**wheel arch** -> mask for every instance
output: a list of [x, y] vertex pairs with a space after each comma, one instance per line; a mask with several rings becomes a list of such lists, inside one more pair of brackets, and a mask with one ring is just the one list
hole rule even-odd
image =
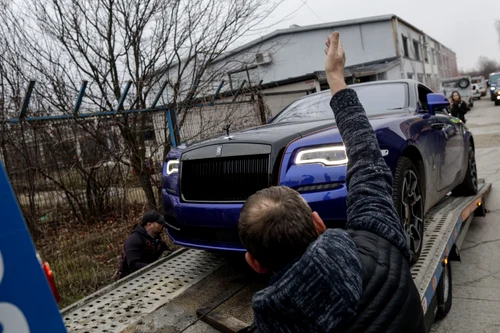
[[421, 188], [422, 186], [421, 192], [425, 194], [424, 199], [424, 205], [425, 203], [425, 198], [427, 195], [426, 172], [423, 157], [420, 151], [416, 146], [412, 145], [407, 145], [403, 150], [399, 158], [405, 157], [410, 159], [417, 169], [419, 174]]
[[475, 150], [475, 146], [474, 139], [471, 133], [469, 136], [468, 142], [469, 140], [469, 144], [471, 144], [473, 149]]

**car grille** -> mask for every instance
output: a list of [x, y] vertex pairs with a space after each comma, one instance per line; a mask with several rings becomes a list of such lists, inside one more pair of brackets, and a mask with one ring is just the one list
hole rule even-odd
[[253, 156], [243, 156], [182, 161], [181, 180], [180, 182], [182, 198], [186, 201], [202, 201], [217, 202], [244, 201], [251, 195], [260, 190], [269, 186], [269, 155], [257, 155]]

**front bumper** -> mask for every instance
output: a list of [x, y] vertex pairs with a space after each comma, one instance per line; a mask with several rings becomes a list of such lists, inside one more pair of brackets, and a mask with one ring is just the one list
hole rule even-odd
[[[234, 251], [246, 251], [238, 238], [237, 226], [242, 203], [227, 204], [207, 203], [189, 203], [181, 202], [179, 196], [168, 193], [164, 188], [162, 194], [165, 211], [166, 222], [171, 226], [166, 229], [175, 243], [182, 246], [213, 250]], [[346, 201], [347, 191], [345, 183], [338, 183], [335, 189], [313, 191], [301, 194], [313, 211], [318, 212], [328, 227], [342, 227], [346, 219]]]

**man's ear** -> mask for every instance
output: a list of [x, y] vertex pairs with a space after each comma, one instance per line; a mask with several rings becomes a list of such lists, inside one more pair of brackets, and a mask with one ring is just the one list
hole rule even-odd
[[266, 267], [262, 266], [249, 252], [246, 252], [245, 257], [245, 258], [247, 262], [253, 270], [257, 272], [257, 273], [264, 274], [268, 273], [269, 271]]
[[320, 235], [326, 231], [326, 227], [323, 221], [317, 212], [313, 212], [312, 215], [312, 219], [316, 229], [319, 235]]

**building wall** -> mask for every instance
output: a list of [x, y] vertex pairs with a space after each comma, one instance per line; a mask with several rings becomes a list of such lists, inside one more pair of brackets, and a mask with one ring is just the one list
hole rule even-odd
[[294, 101], [311, 93], [317, 92], [321, 91], [319, 82], [316, 78], [312, 80], [307, 80], [300, 82], [269, 88], [263, 91], [264, 101], [272, 116], [276, 115]]
[[[396, 80], [401, 79], [406, 77], [404, 76], [402, 76], [401, 69], [402, 68], [398, 65], [390, 69], [386, 72], [387, 80]], [[405, 75], [405, 73], [402, 74]]]
[[[398, 28], [398, 39], [399, 45], [398, 49], [401, 56], [403, 66], [403, 72], [406, 78], [413, 79], [423, 83], [435, 91], [437, 91], [439, 86], [439, 80], [442, 79], [452, 77], [457, 75], [457, 69], [456, 56], [454, 52], [428, 36], [417, 30], [399, 21]], [[404, 40], [406, 37], [407, 46], [405, 51]]]
[[[334, 30], [338, 30], [342, 37], [344, 48], [349, 55], [346, 60], [346, 66], [371, 62], [382, 59], [390, 58], [395, 56], [395, 49], [391, 22], [388, 21], [321, 30], [301, 32], [296, 34], [289, 34], [278, 37], [277, 42], [284, 46], [271, 54], [272, 64], [259, 66], [259, 76], [265, 83], [282, 80], [324, 70], [324, 43], [328, 35]], [[272, 48], [275, 41], [267, 41], [263, 49]]]
[[[263, 84], [297, 78], [324, 70], [324, 41], [333, 30], [339, 31], [347, 53], [346, 66], [359, 65], [396, 57], [401, 54], [401, 66], [389, 69], [386, 73], [381, 73], [372, 79], [389, 79], [412, 78], [425, 84], [434, 90], [438, 88], [439, 79], [457, 75], [457, 67], [455, 53], [415, 28], [398, 20], [397, 31], [393, 31], [393, 20], [368, 23], [360, 23], [355, 25], [334, 27], [302, 32], [300, 26], [285, 34], [279, 35], [224, 58], [210, 66], [205, 77], [204, 87], [200, 95], [213, 95], [222, 80], [226, 81], [221, 92], [238, 89], [242, 83], [256, 85], [262, 82]], [[182, 79], [181, 89], [188, 89], [192, 83], [190, 78], [194, 68], [189, 67]], [[255, 58], [257, 53], [268, 53], [271, 62], [264, 64], [257, 64]], [[165, 75], [172, 82], [177, 80], [175, 67]], [[174, 94], [170, 88], [164, 94], [163, 104]], [[407, 38], [407, 52], [405, 52], [403, 37]], [[397, 47], [394, 38], [396, 33], [398, 42]], [[285, 89], [295, 89], [289, 86]]]

